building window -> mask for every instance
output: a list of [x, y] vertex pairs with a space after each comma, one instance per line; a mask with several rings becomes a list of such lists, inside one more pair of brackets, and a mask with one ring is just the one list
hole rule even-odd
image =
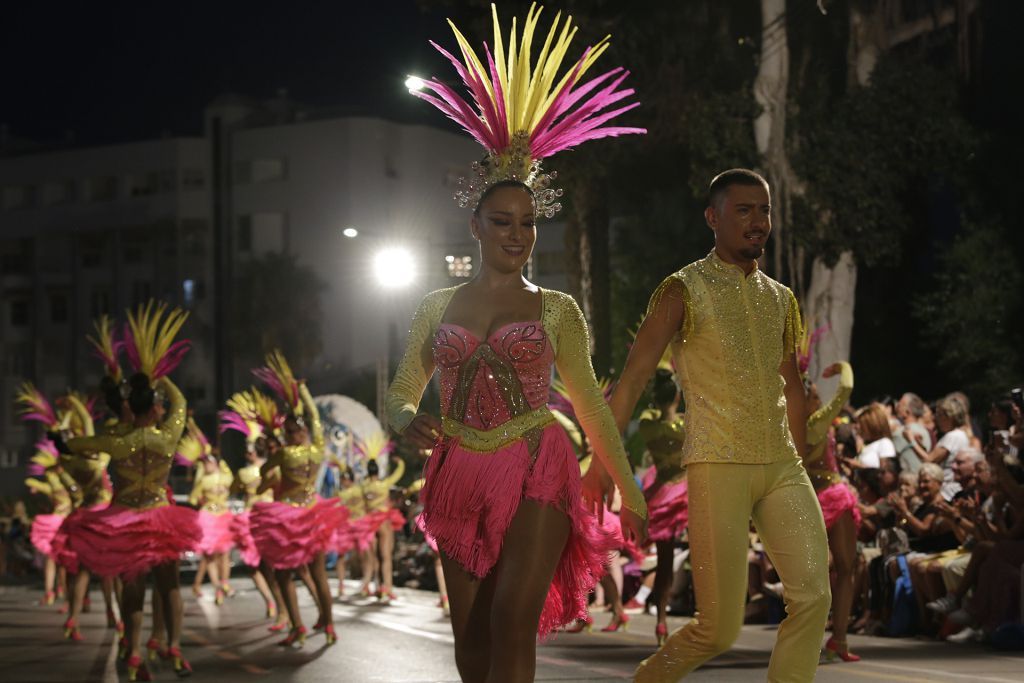
[[189, 256], [203, 256], [205, 253], [208, 227], [205, 219], [184, 219], [181, 223], [182, 244], [184, 253]]
[[12, 327], [27, 327], [30, 323], [30, 308], [28, 299], [15, 299], [10, 302], [9, 311], [9, 322]]
[[132, 296], [133, 306], [138, 306], [146, 304], [152, 297], [151, 288], [151, 282], [144, 280], [137, 280], [133, 282], [132, 289]]
[[244, 253], [250, 253], [252, 250], [252, 215], [243, 215], [238, 217], [238, 225], [236, 241], [237, 251]]
[[117, 195], [117, 178], [113, 176], [103, 176], [90, 179], [90, 186], [89, 199], [93, 201], [110, 201], [116, 199]]
[[181, 184], [183, 190], [189, 191], [202, 190], [205, 186], [205, 175], [203, 169], [183, 169], [181, 175]]
[[[28, 375], [31, 361], [31, 346], [27, 344], [7, 344], [4, 358], [7, 376], [12, 377], [22, 377]], [[15, 424], [20, 423], [20, 415], [18, 420]]]
[[286, 161], [282, 158], [264, 158], [237, 162], [235, 166], [235, 183], [242, 184], [261, 183], [286, 179]]
[[63, 180], [61, 181], [52, 181], [45, 184], [42, 190], [42, 200], [45, 205], [59, 205], [71, 203], [76, 199], [76, 183], [72, 180]]
[[0, 248], [0, 273], [5, 275], [26, 274], [30, 271], [33, 262], [32, 255], [32, 241], [28, 239], [18, 239], [4, 242]]
[[36, 188], [32, 186], [10, 186], [3, 188], [3, 208], [8, 210], [25, 209], [31, 208], [35, 205], [36, 199]]
[[159, 189], [159, 177], [157, 173], [152, 172], [129, 175], [128, 184], [128, 194], [132, 197], [147, 196], [156, 194]]
[[158, 172], [159, 193], [168, 193], [176, 191], [176, 174], [174, 170], [165, 170]]
[[123, 244], [123, 259], [125, 263], [132, 264], [141, 263], [144, 259], [146, 250], [149, 245], [144, 239], [134, 237], [125, 240]]
[[59, 324], [68, 322], [68, 298], [66, 294], [59, 293], [50, 295], [50, 314], [51, 322]]
[[103, 287], [93, 288], [90, 298], [91, 317], [96, 318], [102, 315], [108, 315], [110, 312], [110, 297], [109, 290]]
[[445, 258], [447, 265], [447, 269], [449, 277], [460, 278], [470, 278], [473, 274], [473, 265], [471, 256], [461, 256], [447, 255]]

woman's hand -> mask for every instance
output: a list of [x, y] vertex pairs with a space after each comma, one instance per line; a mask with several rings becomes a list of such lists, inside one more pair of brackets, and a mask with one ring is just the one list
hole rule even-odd
[[822, 373], [822, 378], [829, 378], [839, 374], [842, 372], [842, 364], [837, 362], [831, 365], [825, 369]]
[[417, 448], [426, 449], [433, 449], [441, 437], [442, 433], [442, 426], [440, 420], [433, 416], [422, 412], [415, 417], [404, 432], [404, 436], [410, 440]]
[[591, 459], [590, 467], [582, 480], [582, 497], [587, 509], [598, 517], [599, 522], [603, 522], [603, 514], [606, 504], [610, 505], [614, 497], [615, 486], [609, 474], [596, 457]]
[[622, 534], [625, 540], [634, 542], [638, 544], [643, 542], [647, 536], [647, 521], [636, 514], [624, 506], [620, 511], [620, 521]]

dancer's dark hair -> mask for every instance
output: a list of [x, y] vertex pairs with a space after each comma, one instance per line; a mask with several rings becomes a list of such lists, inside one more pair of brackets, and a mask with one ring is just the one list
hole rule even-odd
[[129, 378], [129, 382], [130, 392], [128, 398], [129, 407], [132, 413], [136, 416], [141, 416], [146, 414], [153, 408], [155, 401], [155, 392], [150, 383], [149, 377], [143, 373], [136, 373]]
[[110, 375], [105, 375], [100, 382], [100, 390], [104, 399], [105, 404], [115, 417], [120, 417], [124, 399], [121, 394], [119, 384]]
[[659, 368], [656, 372], [654, 379], [654, 383], [652, 392], [655, 405], [659, 407], [667, 406], [677, 399], [679, 391], [672, 372], [666, 369]]
[[376, 460], [370, 459], [367, 464], [367, 472], [368, 476], [379, 476], [379, 467]]

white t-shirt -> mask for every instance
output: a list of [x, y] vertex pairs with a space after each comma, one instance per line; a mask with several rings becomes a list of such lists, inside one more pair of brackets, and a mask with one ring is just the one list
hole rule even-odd
[[867, 468], [876, 468], [880, 467], [880, 462], [882, 458], [891, 458], [897, 455], [894, 443], [889, 437], [883, 437], [864, 446], [863, 450], [858, 457], [858, 461]]
[[942, 488], [942, 495], [948, 502], [962, 488], [955, 480], [952, 464], [960, 450], [970, 447], [970, 441], [965, 431], [959, 427], [945, 434], [937, 443], [937, 447], [942, 447], [948, 451], [948, 455], [941, 465], [944, 471], [944, 476]]

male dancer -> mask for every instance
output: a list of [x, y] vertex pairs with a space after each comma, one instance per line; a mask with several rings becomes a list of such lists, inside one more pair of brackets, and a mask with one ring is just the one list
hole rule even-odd
[[742, 627], [747, 580], [748, 527], [751, 518], [782, 580], [788, 617], [781, 623], [768, 671], [768, 681], [812, 681], [819, 658], [819, 647], [830, 605], [827, 539], [821, 509], [798, 454], [805, 450], [805, 397], [795, 352], [802, 331], [796, 299], [790, 290], [761, 272], [757, 265], [771, 230], [769, 187], [765, 179], [750, 170], [736, 169], [723, 172], [711, 182], [705, 219], [715, 236], [715, 247], [708, 256], [671, 275], [656, 289], [610, 403], [621, 430], [669, 343], [686, 401], [686, 432], [683, 450], [689, 481], [689, 533], [698, 615], [638, 668], [635, 681], [642, 683], [677, 681], [709, 659], [729, 649]]

